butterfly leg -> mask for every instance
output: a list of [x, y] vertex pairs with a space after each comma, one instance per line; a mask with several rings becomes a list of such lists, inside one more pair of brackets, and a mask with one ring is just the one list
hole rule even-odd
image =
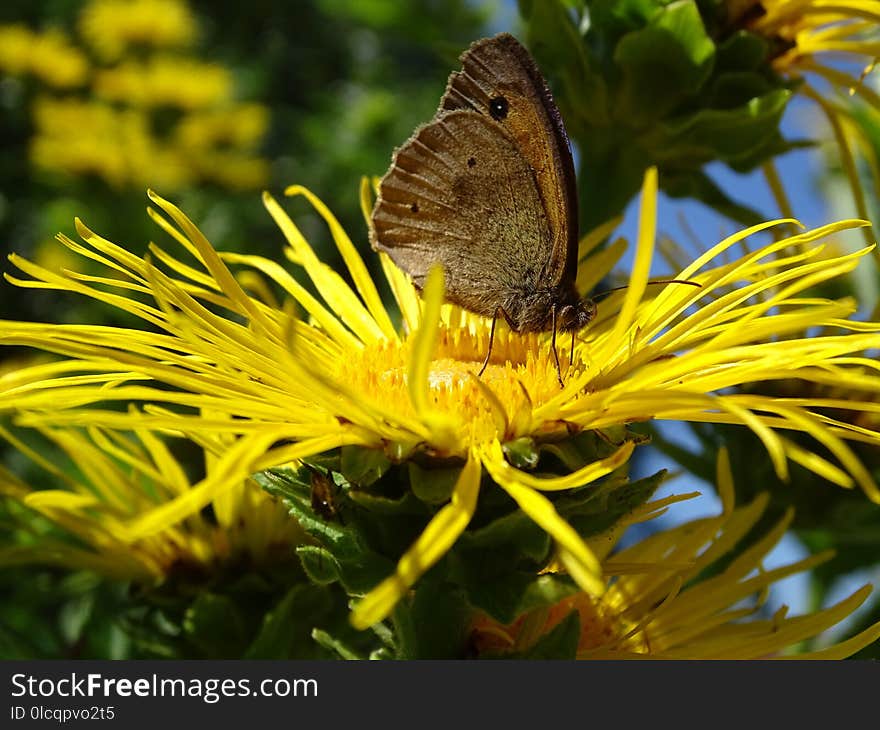
[[489, 341], [487, 353], [484, 361], [477, 375], [480, 378], [487, 367], [490, 359], [494, 339], [496, 324], [499, 312], [503, 312], [503, 308], [497, 307], [493, 316], [490, 331]]
[[556, 307], [554, 304], [551, 308], [552, 325], [551, 348], [553, 352], [555, 362], [558, 382], [562, 388], [564, 384], [561, 373], [561, 368], [556, 345], [557, 324], [556, 313]]
[[493, 316], [490, 332], [488, 351], [485, 359], [477, 375], [481, 376], [485, 370], [489, 362], [493, 345], [495, 331], [498, 315], [501, 314], [504, 318], [512, 331], [517, 331], [514, 325], [506, 311], [502, 306], [497, 307]]
[[570, 356], [569, 367], [573, 367], [574, 354], [575, 342], [575, 334], [576, 334], [574, 330], [572, 330], [571, 343]]

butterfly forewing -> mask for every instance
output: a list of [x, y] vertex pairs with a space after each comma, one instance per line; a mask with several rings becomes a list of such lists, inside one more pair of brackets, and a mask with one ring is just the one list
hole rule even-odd
[[514, 301], [541, 285], [547, 275], [546, 267], [552, 258], [554, 242], [533, 169], [507, 134], [499, 134], [495, 121], [472, 111], [460, 110], [441, 113], [431, 122], [418, 129], [411, 139], [395, 153], [393, 164], [380, 184], [380, 193], [372, 218], [372, 246], [385, 252], [421, 286], [432, 264], [439, 261], [445, 269], [447, 299], [481, 315], [494, 316], [498, 305], [512, 311]]
[[451, 75], [437, 114], [456, 109], [468, 109], [492, 119], [502, 129], [513, 138], [515, 145], [534, 171], [542, 204], [548, 216], [555, 243], [547, 270], [550, 285], [558, 285], [576, 278], [578, 232], [577, 227], [577, 201], [574, 168], [567, 136], [559, 113], [545, 80], [526, 49], [510, 34], [502, 34], [475, 42], [461, 57], [463, 69]]

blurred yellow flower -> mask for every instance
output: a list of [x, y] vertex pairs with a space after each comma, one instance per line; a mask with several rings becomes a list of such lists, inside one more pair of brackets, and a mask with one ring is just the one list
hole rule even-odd
[[268, 183], [270, 174], [270, 163], [265, 159], [251, 155], [229, 151], [190, 151], [189, 165], [205, 179], [214, 181], [231, 190], [252, 190], [256, 188], [263, 187]]
[[[232, 118], [228, 123], [212, 122], [210, 117], [201, 117], [208, 122], [203, 125], [197, 122], [181, 135], [175, 135], [175, 144], [168, 144], [153, 134], [150, 114], [143, 110], [117, 107], [104, 102], [43, 96], [35, 100], [33, 111], [36, 132], [30, 143], [30, 159], [36, 166], [73, 175], [97, 175], [116, 187], [137, 186], [141, 187], [160, 186], [174, 190], [200, 179], [213, 180], [231, 189], [250, 189], [266, 185], [269, 177], [269, 162], [248, 150], [263, 134], [268, 119], [264, 108], [250, 104], [239, 116], [234, 107], [230, 113]], [[200, 144], [190, 145], [186, 143], [200, 127], [209, 131]], [[230, 144], [231, 138], [242, 142], [241, 146]]]
[[80, 30], [99, 58], [98, 66], [92, 68], [85, 53], [71, 44], [61, 31], [35, 32], [20, 24], [0, 26], [0, 72], [32, 76], [54, 88], [80, 87], [77, 94], [59, 97], [40, 91], [31, 100], [34, 133], [27, 143], [31, 162], [39, 168], [72, 176], [97, 176], [113, 187], [157, 187], [174, 192], [197, 181], [211, 181], [237, 191], [267, 186], [271, 169], [258, 150], [269, 124], [269, 109], [256, 103], [237, 103], [233, 73], [226, 66], [185, 55], [180, 49], [195, 40], [196, 20], [187, 3], [180, 0], [93, 0], [83, 9]]
[[88, 80], [90, 69], [89, 61], [82, 52], [72, 45], [64, 33], [56, 29], [51, 29], [43, 33], [35, 33], [21, 24], [0, 26], [0, 70], [16, 75], [32, 74], [51, 87], [66, 89], [81, 86]]
[[111, 69], [104, 69], [96, 72], [93, 88], [94, 94], [100, 98], [137, 107], [169, 106], [186, 110], [209, 108], [226, 102], [232, 98], [233, 85], [232, 76], [229, 70], [217, 64], [198, 61], [190, 58], [167, 56], [155, 56], [145, 61], [128, 60]]
[[187, 2], [180, 0], [91, 0], [82, 11], [79, 23], [79, 31], [97, 55], [107, 61], [116, 61], [134, 46], [143, 46], [157, 48], [176, 48], [190, 46], [196, 38], [197, 24]]
[[251, 103], [231, 104], [222, 108], [191, 112], [181, 119], [174, 130], [174, 142], [184, 148], [195, 149], [228, 146], [239, 148], [248, 148], [259, 143], [267, 131], [269, 120], [269, 110], [263, 105]]
[[[169, 447], [159, 436], [146, 430], [130, 434], [97, 428], [79, 429], [41, 429], [42, 435], [63, 454], [68, 466], [55, 459], [50, 460], [9, 431], [0, 426], [0, 435], [41, 469], [40, 484], [29, 484], [0, 466], [0, 494], [44, 516], [56, 529], [43, 533], [33, 520], [23, 521], [23, 528], [34, 533], [30, 539], [0, 546], [0, 565], [41, 563], [94, 571], [111, 578], [149, 584], [158, 583], [180, 570], [188, 575], [211, 574], [220, 564], [245, 559], [256, 564], [270, 563], [275, 559], [291, 560], [294, 547], [302, 542], [303, 532], [280, 503], [249, 481], [247, 468], [237, 460], [235, 447], [222, 437], [206, 454], [206, 475], [197, 483], [191, 483]], [[141, 512], [208, 487], [212, 492], [211, 513], [195, 513], [147, 536], [133, 536], [127, 527]], [[225, 457], [214, 456], [217, 451], [226, 451]]]
[[34, 34], [27, 27], [20, 24], [0, 26], [0, 70], [16, 75], [22, 75], [30, 70], [30, 48], [34, 38]]
[[191, 171], [184, 158], [173, 149], [166, 148], [151, 134], [150, 119], [143, 112], [132, 109], [119, 109], [101, 102], [73, 99], [60, 100], [49, 97], [41, 97], [35, 101], [33, 110], [36, 132], [30, 143], [30, 158], [34, 165], [50, 170], [57, 170], [73, 175], [95, 174], [117, 187], [154, 184], [160, 180], [174, 190], [191, 181]]
[[[789, 617], [784, 606], [768, 619], [756, 616], [767, 600], [769, 590], [777, 581], [807, 571], [833, 557], [830, 551], [770, 570], [762, 562], [782, 537], [793, 517], [792, 511], [731, 561], [729, 554], [756, 527], [770, 500], [765, 493], [746, 506], [734, 508], [733, 479], [725, 450], [719, 454], [718, 489], [724, 506], [720, 516], [695, 520], [654, 534], [603, 559], [602, 566], [608, 585], [601, 597], [580, 592], [551, 608], [535, 610], [506, 627], [481, 614], [474, 622], [470, 646], [481, 655], [527, 654], [534, 645], [574, 613], [578, 616], [577, 659], [741, 659], [784, 658], [798, 643], [815, 637], [847, 617], [863, 604], [873, 590], [868, 584], [833, 606], [805, 616]], [[790, 653], [787, 657], [799, 659], [838, 659], [850, 656], [880, 638], [880, 621], [849, 640], [812, 653]], [[657, 512], [650, 502], [615, 527], [618, 538], [629, 523], [642, 522]], [[614, 539], [591, 542], [598, 554], [611, 552]]]
[[35, 247], [33, 255], [35, 262], [42, 267], [52, 270], [58, 270], [74, 268], [81, 263], [76, 255], [68, 249], [63, 249], [58, 246], [56, 241], [52, 238], [46, 238], [38, 243]]
[[[774, 0], [746, 1], [728, 2], [731, 24], [742, 27], [767, 39], [770, 44], [773, 68], [781, 74], [797, 81], [796, 90], [817, 104], [831, 126], [852, 191], [858, 215], [868, 219], [868, 208], [856, 164], [852, 136], [859, 131], [847, 122], [851, 109], [825, 90], [814, 87], [813, 83], [817, 78], [840, 95], [855, 94], [880, 112], [880, 96], [862, 78], [875, 67], [880, 51], [880, 3], [876, 0]], [[875, 183], [880, 182], [880, 172], [870, 142], [865, 139], [861, 149], [869, 151]], [[770, 183], [779, 199], [785, 200], [773, 173]], [[880, 250], [874, 250], [875, 261], [880, 265]], [[852, 69], [853, 63], [864, 70], [861, 75]]]

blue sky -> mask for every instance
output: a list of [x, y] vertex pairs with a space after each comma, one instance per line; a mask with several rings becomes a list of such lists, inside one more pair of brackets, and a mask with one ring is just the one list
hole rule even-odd
[[[820, 186], [821, 173], [826, 164], [821, 151], [816, 148], [791, 151], [774, 161], [795, 215], [808, 229], [833, 220], [856, 215], [854, 206], [833, 210]], [[696, 233], [704, 250], [741, 227], [698, 202], [675, 200], [661, 196], [658, 212], [658, 233], [667, 234], [677, 241], [688, 241], [679, 219], [684, 218], [690, 231]], [[721, 164], [712, 164], [706, 171], [730, 196], [759, 210], [768, 220], [780, 215], [762, 173], [738, 174]], [[660, 518], [660, 524], [671, 525], [720, 512], [720, 503], [709, 485], [701, 484], [692, 475], [685, 475], [664, 485], [656, 496], [700, 490], [704, 493], [699, 498], [672, 506], [668, 514]], [[806, 575], [798, 574], [775, 584], [767, 604], [768, 613], [785, 604], [793, 615], [809, 611], [809, 585]], [[795, 96], [783, 119], [783, 134], [788, 139], [815, 137], [816, 129], [824, 126], [810, 103]], [[764, 568], [771, 569], [806, 557], [807, 551], [795, 537], [789, 535], [784, 538], [768, 557]], [[861, 571], [842, 580], [829, 597], [832, 601], [840, 600], [873, 577]], [[662, 427], [668, 437], [696, 450], [698, 446], [686, 427], [669, 422]], [[629, 205], [620, 233], [632, 241], [637, 227], [638, 200]], [[666, 457], [654, 451], [652, 457], [643, 461], [640, 466], [647, 474], [675, 464]], [[660, 268], [654, 275], [667, 273]], [[626, 271], [627, 262], [621, 264]]]

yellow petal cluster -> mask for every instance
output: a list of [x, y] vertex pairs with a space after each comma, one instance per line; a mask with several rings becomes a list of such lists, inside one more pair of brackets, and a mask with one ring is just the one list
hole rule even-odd
[[[260, 104], [239, 102], [231, 70], [219, 63], [202, 60], [187, 50], [196, 38], [197, 22], [185, 0], [90, 0], [82, 10], [79, 27], [81, 47], [59, 30], [35, 31], [22, 24], [0, 26], [0, 72], [39, 79], [36, 92], [20, 96], [29, 107], [33, 130], [27, 145], [30, 162], [39, 169], [66, 176], [97, 177], [116, 188], [152, 186], [175, 192], [201, 181], [211, 181], [234, 191], [265, 187], [269, 179], [269, 162], [260, 155], [260, 146], [269, 125], [269, 110]], [[75, 92], [61, 97], [51, 91], [75, 88]]]
[[[814, 103], [828, 122], [835, 139], [841, 163], [849, 181], [858, 215], [866, 220], [870, 215], [865, 191], [858, 172], [857, 149], [865, 152], [875, 183], [880, 179], [880, 171], [869, 141], [856, 123], [852, 125], [852, 105], [839, 103], [849, 95], [856, 95], [876, 111], [880, 111], [880, 97], [865, 78], [875, 68], [880, 49], [877, 31], [880, 20], [880, 2], [873, 0], [762, 0], [758, 2], [728, 2], [729, 17], [735, 28], [740, 26], [767, 39], [775, 54], [771, 62], [776, 71], [798, 82], [794, 89]], [[783, 211], [789, 211], [788, 203], [776, 173], [768, 163], [768, 181]], [[874, 250], [875, 263], [880, 267], [880, 251]]]
[[[770, 589], [776, 582], [819, 565], [832, 556], [827, 552], [772, 569], [765, 568], [764, 560], [785, 532], [793, 516], [790, 511], [751, 546], [721, 568], [727, 554], [753, 530], [770, 502], [766, 492], [745, 506], [734, 507], [733, 480], [726, 451], [719, 452], [718, 485], [723, 504], [721, 515], [691, 521], [656, 533], [603, 559], [602, 566], [608, 588], [599, 596], [579, 593], [548, 609], [535, 610], [506, 627], [483, 615], [475, 619], [470, 643], [480, 654], [524, 653], [575, 611], [581, 624], [577, 653], [579, 659], [760, 659], [765, 658], [844, 659], [880, 638], [880, 622], [844, 642], [811, 652], [791, 653], [798, 643], [814, 638], [852, 613], [867, 600], [872, 590], [868, 584], [834, 605], [803, 616], [789, 616], [785, 605], [769, 616], [765, 611]], [[648, 518], [667, 505], [649, 502], [634, 514], [628, 523]]]
[[[40, 563], [90, 570], [110, 578], [153, 586], [177, 574], [209, 576], [225, 564], [244, 559], [258, 565], [291, 558], [293, 549], [305, 536], [280, 503], [249, 481], [250, 472], [237, 462], [234, 446], [225, 457], [206, 452], [205, 477], [193, 484], [176, 458], [169, 443], [151, 431], [139, 430], [132, 434], [99, 428], [42, 428], [43, 446], [36, 447], [32, 438], [25, 441], [9, 429], [0, 427], [0, 437], [31, 461], [33, 477], [27, 482], [0, 466], [0, 495], [42, 516], [57, 529], [0, 548], [0, 565]], [[211, 516], [203, 512], [189, 514], [185, 520], [170, 522], [145, 537], [132, 530], [140, 514], [207, 488], [211, 489]], [[218, 452], [230, 440], [221, 438], [211, 449]], [[43, 454], [58, 453], [63, 457], [49, 458]], [[30, 530], [35, 530], [33, 521], [27, 521]]]
[[79, 31], [96, 54], [106, 61], [115, 61], [124, 55], [131, 47], [178, 48], [191, 45], [196, 38], [197, 24], [187, 2], [180, 0], [90, 0], [80, 14]]
[[67, 89], [82, 86], [89, 79], [90, 65], [85, 54], [73, 45], [64, 33], [56, 29], [51, 29], [41, 33], [33, 31], [21, 24], [0, 26], [0, 70], [18, 76], [33, 75], [49, 86], [58, 89]]
[[[395, 461], [415, 452], [465, 463], [451, 501], [402, 560], [395, 574], [354, 613], [359, 626], [378, 620], [468, 525], [483, 469], [537, 523], [555, 538], [561, 562], [589, 594], [602, 592], [598, 560], [560, 516], [543, 492], [584, 486], [613, 472], [632, 454], [632, 442], [617, 443], [611, 455], [566, 477], [542, 478], [513, 467], [505, 457], [505, 445], [523, 437], [544, 445], [581, 430], [601, 430], [652, 419], [744, 424], [761, 438], [780, 477], [786, 478], [791, 460], [844, 487], [860, 486], [873, 501], [880, 501], [880, 491], [847, 442], [880, 443], [878, 432], [828, 414], [830, 408], [870, 414], [878, 409], [871, 395], [880, 390], [877, 362], [867, 353], [880, 345], [880, 324], [854, 320], [855, 302], [816, 297], [813, 287], [850, 272], [870, 249], [823, 258], [823, 238], [865, 223], [847, 220], [768, 243], [731, 260], [728, 254], [741, 242], [786, 221], [770, 222], [736, 233], [712, 247], [675, 276], [700, 285], [648, 287], [656, 217], [656, 172], [646, 175], [634, 268], [629, 287], [601, 302], [597, 320], [579, 336], [563, 388], [558, 385], [549, 334], [523, 336], [501, 330], [485, 377], [475, 377], [487, 347], [489, 322], [444, 303], [442, 276], [435, 270], [420, 298], [409, 280], [383, 256], [382, 264], [403, 322], [396, 328], [362, 259], [330, 211], [308, 191], [296, 186], [287, 192], [304, 196], [324, 219], [345, 263], [352, 285], [322, 261], [278, 203], [267, 194], [265, 204], [287, 240], [286, 258], [311, 281], [312, 289], [277, 262], [249, 255], [218, 253], [179, 208], [153, 194], [153, 217], [184, 250], [187, 262], [155, 244], [144, 259], [76, 224], [84, 245], [62, 236], [62, 244], [108, 269], [106, 276], [51, 272], [15, 256], [12, 261], [27, 277], [9, 279], [20, 286], [78, 292], [145, 320], [148, 329], [3, 322], [2, 342], [36, 347], [65, 356], [65, 361], [14, 372], [0, 380], [0, 407], [17, 410], [20, 423], [164, 429], [196, 438], [229, 434], [240, 437], [235, 446], [253, 471], [347, 445], [378, 449]], [[846, 381], [866, 399], [786, 398], [737, 391], [737, 385], [794, 378], [817, 384]], [[212, 498], [207, 487], [143, 513], [133, 529], [143, 536], [200, 509]], [[784, 430], [805, 432], [819, 445], [815, 454], [781, 435]], [[144, 402], [144, 412], [126, 413], [95, 407], [110, 402]], [[277, 304], [276, 291], [297, 305], [302, 314]]]

